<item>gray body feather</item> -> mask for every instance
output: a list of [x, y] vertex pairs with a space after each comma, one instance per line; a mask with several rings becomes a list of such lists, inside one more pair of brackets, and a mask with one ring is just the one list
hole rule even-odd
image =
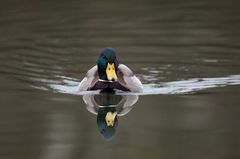
[[80, 82], [79, 87], [79, 91], [95, 90], [100, 89], [107, 89], [105, 88], [117, 89], [125, 91], [137, 92], [141, 92], [143, 91], [143, 87], [141, 82], [140, 81], [126, 65], [122, 64], [120, 64], [118, 68], [117, 74], [118, 80], [115, 82], [107, 82], [99, 81], [98, 73], [98, 69], [97, 66], [92, 67], [87, 73], [83, 80]]

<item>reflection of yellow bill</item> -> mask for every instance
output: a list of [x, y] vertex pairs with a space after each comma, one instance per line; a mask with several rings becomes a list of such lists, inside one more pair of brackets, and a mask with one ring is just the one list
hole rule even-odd
[[112, 113], [113, 112], [108, 112], [105, 117], [105, 119], [107, 126], [114, 126], [114, 121], [117, 114], [116, 112]]
[[114, 63], [111, 64], [109, 63], [108, 62], [106, 70], [107, 78], [109, 81], [113, 81], [112, 80], [116, 81], [117, 79], [117, 75], [116, 75]]

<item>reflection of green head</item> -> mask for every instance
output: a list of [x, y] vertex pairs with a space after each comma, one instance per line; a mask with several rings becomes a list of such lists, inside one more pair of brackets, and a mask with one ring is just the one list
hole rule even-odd
[[99, 107], [97, 118], [97, 122], [98, 128], [100, 132], [106, 140], [111, 140], [116, 131], [116, 129], [118, 125], [117, 115], [116, 108], [114, 107], [109, 107], [105, 106], [107, 107]]

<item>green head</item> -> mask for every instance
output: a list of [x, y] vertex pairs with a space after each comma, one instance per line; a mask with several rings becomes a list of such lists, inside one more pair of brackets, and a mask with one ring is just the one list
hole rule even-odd
[[97, 63], [98, 67], [98, 71], [99, 79], [104, 80], [111, 81], [115, 81], [117, 80], [117, 76], [116, 74], [118, 67], [119, 63], [117, 58], [116, 55], [115, 50], [111, 48], [105, 48], [100, 51], [100, 55], [99, 55]]

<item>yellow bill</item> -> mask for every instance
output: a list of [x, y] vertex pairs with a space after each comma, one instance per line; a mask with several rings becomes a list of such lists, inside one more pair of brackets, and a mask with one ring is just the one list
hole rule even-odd
[[107, 126], [114, 126], [114, 121], [117, 114], [116, 112], [112, 113], [113, 112], [108, 112], [105, 117], [105, 120], [107, 124]]
[[116, 75], [114, 63], [111, 64], [109, 63], [108, 62], [106, 70], [107, 78], [109, 81], [113, 81], [111, 80], [116, 81], [117, 79], [117, 75]]

